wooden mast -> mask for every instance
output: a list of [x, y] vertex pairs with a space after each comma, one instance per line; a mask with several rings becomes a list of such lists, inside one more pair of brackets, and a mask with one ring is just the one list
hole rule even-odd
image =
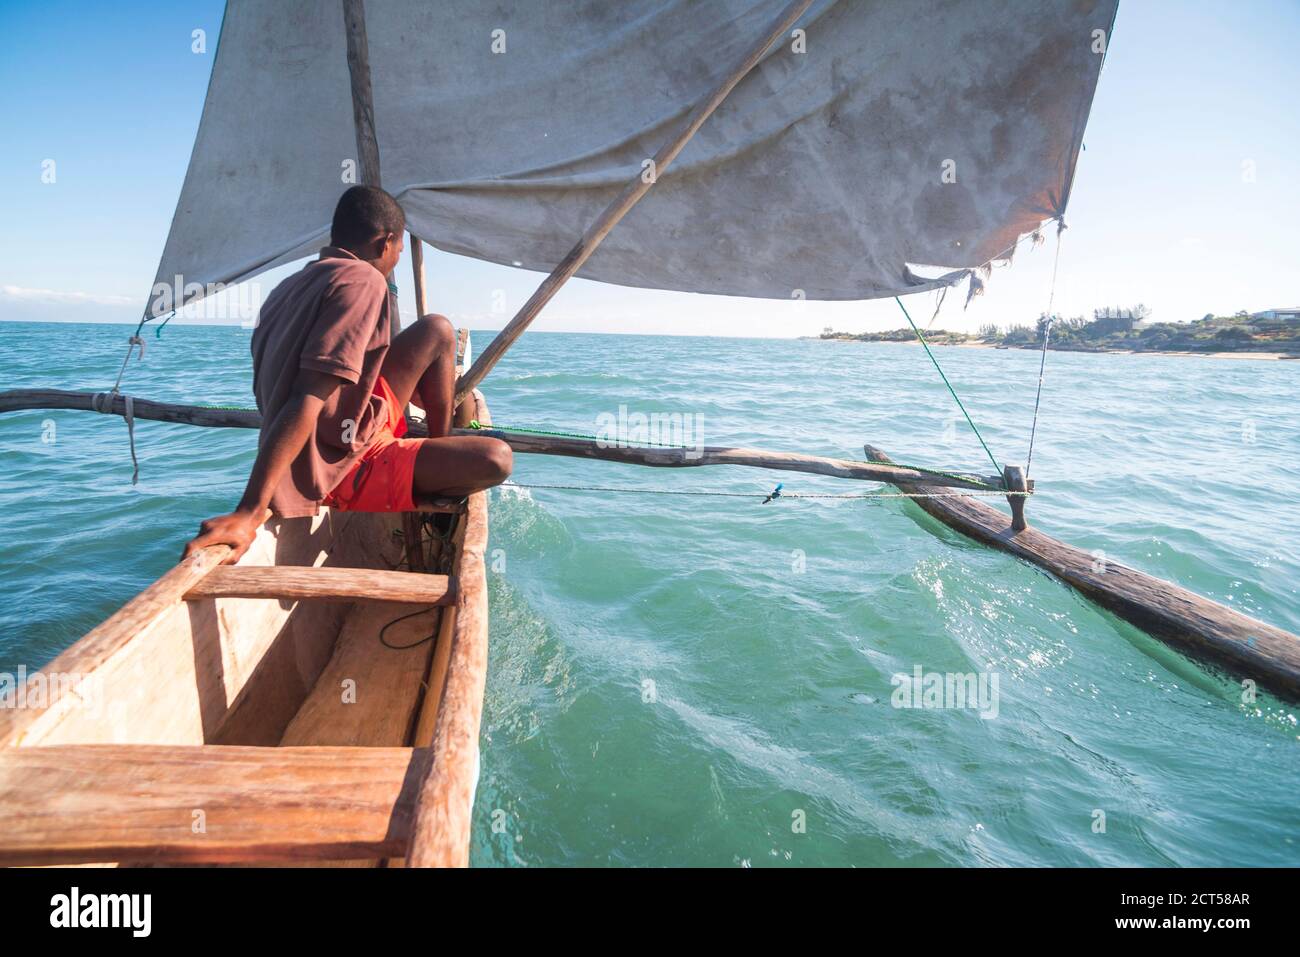
[[[363, 0], [342, 0], [357, 152], [361, 184], [378, 187], [382, 186], [380, 159], [377, 137]], [[401, 323], [395, 295], [390, 294], [390, 333], [395, 336], [401, 331]], [[388, 278], [391, 286], [391, 274]]]
[[[417, 513], [403, 513], [402, 522], [403, 535], [406, 543], [406, 554], [408, 567], [414, 572], [425, 572], [429, 570], [424, 551], [423, 541], [422, 520]], [[408, 231], [409, 250], [411, 255], [415, 298], [416, 318], [420, 319], [427, 313], [426, 290], [423, 263], [423, 253], [421, 239]], [[410, 403], [407, 404], [406, 415], [408, 422], [412, 419]]]
[[427, 290], [424, 267], [423, 241], [413, 233], [408, 231], [409, 249], [411, 256], [415, 296], [416, 318], [422, 317], [428, 313], [427, 298]]
[[[364, 6], [363, 0], [342, 0], [359, 170], [362, 184], [382, 187], [380, 160], [375, 119]], [[414, 513], [404, 513], [402, 520], [403, 532], [407, 545], [407, 564], [412, 571], [422, 572], [426, 570], [422, 544], [421, 521]], [[424, 314], [422, 256], [418, 241], [412, 236], [412, 261], [417, 271], [415, 284], [417, 316]], [[396, 293], [389, 292], [390, 336], [397, 337], [402, 328]], [[392, 274], [387, 277], [390, 289], [394, 287]]]
[[692, 112], [684, 125], [653, 157], [653, 175], [648, 181], [640, 172], [605, 209], [539, 287], [512, 320], [495, 338], [458, 382], [455, 401], [460, 402], [476, 387], [558, 291], [581, 267], [596, 250], [605, 237], [646, 193], [703, 124], [742, 79], [760, 60], [772, 43], [789, 30], [810, 5], [812, 0], [793, 0], [783, 11], [745, 56]]

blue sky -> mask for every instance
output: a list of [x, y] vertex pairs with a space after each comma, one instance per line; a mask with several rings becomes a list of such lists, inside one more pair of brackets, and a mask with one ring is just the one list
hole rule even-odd
[[[1295, 0], [1122, 0], [1080, 161], [1061, 258], [1055, 311], [1074, 316], [1105, 304], [1147, 303], [1156, 319], [1180, 322], [1206, 314], [1300, 305], [1300, 109], [1300, 3]], [[222, 15], [222, 2], [0, 2], [0, 120], [6, 135], [0, 158], [0, 318], [130, 321], [139, 315], [157, 266], [196, 130]], [[895, 328], [901, 323], [893, 301], [866, 303], [794, 303], [635, 290], [575, 280], [555, 299], [533, 328], [543, 330], [779, 336], [815, 334], [825, 326], [848, 330]], [[541, 275], [467, 260], [429, 249], [427, 263], [432, 307], [478, 329], [500, 326], [531, 292]], [[1012, 268], [995, 270], [986, 295], [964, 310], [952, 295], [935, 325], [952, 329], [1030, 321], [1047, 305], [1053, 239], [1044, 249], [1021, 252]], [[909, 299], [909, 309], [929, 320], [933, 300], [926, 296]], [[405, 309], [412, 302], [408, 265], [398, 271]], [[192, 30], [207, 32], [207, 53], [192, 53]], [[56, 182], [41, 183], [42, 162], [56, 162]], [[493, 311], [493, 295], [504, 291], [505, 314]], [[267, 289], [286, 269], [262, 278]]]

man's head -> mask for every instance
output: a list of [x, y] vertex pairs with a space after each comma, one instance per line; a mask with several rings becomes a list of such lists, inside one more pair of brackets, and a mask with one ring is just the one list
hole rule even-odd
[[404, 212], [393, 197], [378, 187], [357, 185], [350, 188], [342, 194], [334, 212], [331, 231], [331, 244], [349, 251], [371, 264], [386, 276], [396, 267], [402, 251], [405, 222]]

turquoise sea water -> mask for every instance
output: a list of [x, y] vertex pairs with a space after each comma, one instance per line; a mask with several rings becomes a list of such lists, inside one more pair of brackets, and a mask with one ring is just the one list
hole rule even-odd
[[[1025, 564], [961, 538], [904, 501], [756, 500], [510, 489], [493, 493], [490, 540], [492, 640], [472, 861], [480, 865], [1300, 865], [1300, 736], [1295, 709], [1265, 694], [1245, 704], [1239, 685], [1192, 663]], [[1184, 585], [1291, 631], [1300, 631], [1300, 425], [1295, 412], [1300, 363], [1052, 353], [1033, 471], [1040, 488], [1030, 518], [1054, 536]], [[530, 334], [503, 361], [484, 388], [497, 423], [595, 433], [601, 413], [695, 414], [704, 441], [859, 458], [867, 440], [906, 462], [991, 470], [918, 347], [827, 342]], [[140, 485], [132, 488], [124, 422], [77, 411], [0, 415], [0, 672], [43, 664], [165, 570], [200, 519], [228, 509], [239, 496], [256, 443], [252, 432], [139, 423]], [[125, 391], [165, 400], [251, 405], [247, 329], [170, 326], [126, 372]], [[115, 379], [130, 329], [118, 326], [0, 324], [0, 387], [106, 388]], [[935, 350], [1000, 461], [1024, 461], [1038, 357], [1029, 351]], [[875, 486], [736, 468], [665, 470], [518, 455], [518, 483], [741, 491], [854, 492]], [[998, 713], [891, 707], [892, 675], [924, 671], [999, 675]]]

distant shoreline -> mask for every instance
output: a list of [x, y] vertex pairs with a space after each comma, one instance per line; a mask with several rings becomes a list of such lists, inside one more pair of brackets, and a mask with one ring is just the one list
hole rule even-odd
[[[1179, 350], [1147, 350], [1116, 348], [1080, 348], [1064, 345], [1049, 344], [1049, 349], [1053, 351], [1092, 354], [1201, 357], [1223, 359], [1300, 360], [1300, 352], [1254, 351], [1201, 351]], [[928, 342], [932, 348], [961, 348], [1012, 351], [1040, 351], [1040, 344], [1008, 345], [975, 341], [958, 343], [950, 342]], [[843, 336], [807, 336], [799, 338], [806, 340], [903, 346], [919, 346], [919, 341], [875, 340], [867, 340]]]

